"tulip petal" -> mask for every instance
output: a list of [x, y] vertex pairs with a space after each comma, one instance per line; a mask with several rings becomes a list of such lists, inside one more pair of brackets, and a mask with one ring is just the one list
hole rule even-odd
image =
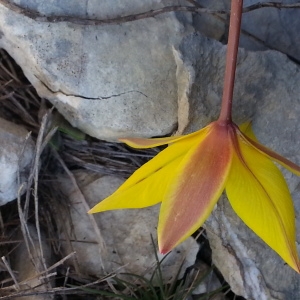
[[169, 144], [185, 139], [196, 136], [203, 131], [205, 132], [207, 130], [208, 126], [200, 130], [187, 135], [175, 136], [159, 138], [143, 139], [145, 138], [122, 138], [118, 140], [122, 142], [133, 148], [143, 149], [156, 147], [159, 146]]
[[258, 141], [255, 135], [254, 134], [253, 129], [252, 131], [251, 121], [248, 121], [238, 126], [239, 130], [245, 135], [249, 138], [257, 142], [258, 142]]
[[159, 248], [161, 253], [166, 253], [183, 241], [197, 230], [208, 217], [224, 189], [226, 178], [230, 168], [232, 152], [232, 146], [227, 127], [223, 127], [215, 124], [207, 134], [204, 140], [193, 147], [186, 155], [175, 171], [178, 175], [170, 184], [166, 194], [165, 199], [162, 203], [160, 212], [158, 230], [158, 238]]
[[295, 229], [295, 218], [292, 200], [286, 183], [280, 171], [269, 158], [261, 153], [254, 147], [242, 139], [237, 134], [237, 139], [235, 145], [236, 150], [233, 156], [232, 166], [228, 178], [226, 185], [226, 190], [228, 198], [234, 210], [237, 214], [245, 223], [250, 228], [275, 251], [295, 270], [299, 272], [300, 266], [295, 243], [296, 238]]
[[298, 176], [300, 176], [300, 166], [299, 166], [291, 161], [282, 156], [268, 148], [257, 142], [257, 141], [250, 138], [246, 135], [244, 135], [241, 133], [239, 133], [240, 138], [245, 142], [251, 144], [258, 151], [281, 165], [287, 169], [291, 172]]
[[187, 136], [186, 139], [177, 142], [169, 146], [137, 170], [110, 196], [99, 203], [90, 210], [89, 213], [94, 213], [108, 210], [130, 208], [140, 208], [154, 205], [160, 202], [164, 199], [164, 195], [170, 180], [177, 175], [174, 171], [180, 163], [185, 155], [191, 147], [200, 142], [205, 138], [206, 129], [203, 131], [198, 131], [197, 134]]
[[[183, 157], [178, 157], [148, 176], [127, 189], [123, 189], [122, 186], [114, 193], [93, 207], [88, 213], [92, 213], [101, 212], [109, 210], [121, 209], [138, 208], [142, 208], [154, 205], [162, 201], [169, 181], [172, 176], [170, 176], [174, 170], [181, 161]], [[152, 161], [148, 161], [148, 165], [153, 163]], [[143, 171], [140, 167], [139, 172], [140, 173]], [[155, 168], [157, 166], [154, 164]], [[134, 172], [133, 176], [136, 174]]]

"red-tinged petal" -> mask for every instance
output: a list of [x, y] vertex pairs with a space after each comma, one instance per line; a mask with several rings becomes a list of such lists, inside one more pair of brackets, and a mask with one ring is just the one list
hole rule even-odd
[[238, 135], [235, 141], [235, 152], [233, 156], [232, 164], [226, 185], [226, 190], [228, 198], [234, 210], [237, 214], [245, 223], [250, 228], [286, 261], [292, 268], [298, 272], [300, 266], [295, 243], [296, 236], [295, 231], [295, 218], [292, 200], [286, 183], [280, 171], [268, 157], [260, 152]]
[[164, 199], [165, 191], [167, 189], [169, 182], [173, 177], [178, 176], [174, 171], [178, 166], [189, 149], [195, 145], [202, 142], [208, 129], [203, 131], [198, 131], [197, 134], [187, 136], [187, 138], [172, 144], [162, 151], [152, 159], [137, 170], [119, 187], [117, 191], [107, 198], [99, 203], [88, 212], [90, 213], [94, 213], [108, 210], [130, 208], [140, 208], [154, 205], [160, 202]]
[[200, 130], [187, 135], [175, 136], [159, 138], [143, 139], [145, 138], [122, 138], [118, 140], [124, 143], [125, 143], [131, 147], [135, 148], [142, 149], [150, 148], [159, 146], [173, 143], [181, 140], [186, 139], [193, 137], [197, 137], [200, 133], [201, 134], [207, 130], [207, 128], [209, 125], [201, 130]]
[[227, 126], [221, 126], [217, 123], [213, 123], [203, 142], [195, 146], [189, 151], [180, 164], [174, 171], [179, 175], [171, 182], [161, 206], [158, 229], [158, 240], [160, 252], [166, 253], [183, 241], [196, 231], [203, 223], [209, 215], [221, 194], [224, 189], [226, 178], [230, 169], [232, 153], [233, 150]]
[[300, 166], [297, 165], [291, 161], [282, 156], [252, 139], [248, 137], [240, 132], [238, 132], [239, 135], [241, 139], [245, 142], [250, 144], [260, 152], [271, 159], [275, 161], [290, 171], [298, 176], [300, 176]]

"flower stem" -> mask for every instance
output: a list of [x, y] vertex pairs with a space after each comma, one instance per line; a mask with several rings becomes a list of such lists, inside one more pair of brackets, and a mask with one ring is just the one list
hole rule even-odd
[[222, 100], [221, 109], [220, 115], [218, 120], [220, 121], [231, 122], [232, 118], [232, 103], [234, 83], [236, 67], [237, 55], [239, 42], [240, 32], [242, 13], [243, 4], [243, 0], [231, 0], [231, 9], [229, 29], [229, 33], [227, 49], [226, 62], [224, 84]]

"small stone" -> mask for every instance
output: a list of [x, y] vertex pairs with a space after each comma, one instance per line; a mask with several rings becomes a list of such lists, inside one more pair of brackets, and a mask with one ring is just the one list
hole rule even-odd
[[[31, 138], [26, 139], [29, 132], [22, 127], [4, 119], [0, 118], [0, 194], [0, 206], [16, 199], [17, 197], [20, 184], [27, 181], [27, 178], [34, 154], [34, 144]], [[20, 173], [20, 182], [18, 182], [18, 176]]]

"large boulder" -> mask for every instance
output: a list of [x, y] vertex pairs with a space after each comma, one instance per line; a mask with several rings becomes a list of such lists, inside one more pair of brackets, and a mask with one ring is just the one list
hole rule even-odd
[[147, 137], [168, 134], [177, 126], [177, 104], [176, 65], [171, 49], [178, 45], [184, 35], [191, 30], [188, 18], [170, 13], [133, 22], [96, 25], [87, 25], [74, 21], [56, 22], [54, 16], [61, 15], [90, 19], [105, 19], [132, 14], [163, 7], [169, 1], [148, 0], [144, 1], [130, 0], [113, 2], [104, 0], [100, 3], [89, 0], [84, 3], [80, 0], [68, 1], [26, 1], [18, 0], [8, 5], [0, 4], [0, 46], [10, 54], [22, 68], [26, 76], [36, 89], [40, 96], [49, 99], [71, 124], [89, 135], [102, 139], [111, 140], [126, 136], [142, 136]]

